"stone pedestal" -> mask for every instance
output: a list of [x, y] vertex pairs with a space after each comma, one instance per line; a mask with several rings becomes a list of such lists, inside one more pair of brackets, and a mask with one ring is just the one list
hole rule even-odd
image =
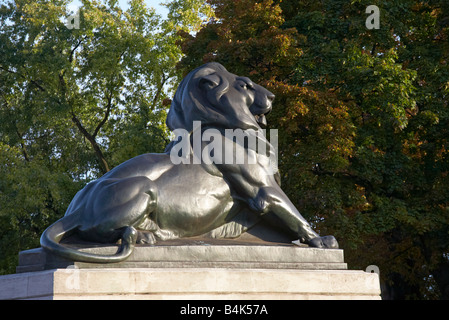
[[[237, 244], [229, 245], [202, 243], [195, 243], [186, 244], [181, 245], [136, 246], [130, 257], [123, 262], [106, 264], [75, 262], [66, 260], [48, 253], [41, 248], [24, 251], [19, 254], [19, 264], [15, 271], [18, 273], [65, 268], [93, 269], [98, 268], [120, 268], [124, 269], [137, 268], [218, 268], [263, 269], [323, 270], [346, 270], [348, 266], [344, 263], [343, 250], [335, 249], [323, 249], [282, 245], [275, 246], [271, 245], [241, 245]], [[118, 250], [118, 246], [98, 246], [96, 247], [78, 248], [79, 251], [107, 255], [112, 255]]]
[[[260, 243], [191, 239], [148, 246], [137, 246], [131, 256], [125, 262], [110, 264], [97, 264], [68, 261], [47, 253], [40, 248], [21, 252], [16, 274], [0, 277], [0, 299], [201, 299], [205, 300], [228, 299], [269, 299], [381, 299], [378, 274], [348, 270], [341, 249], [320, 249], [283, 243]], [[117, 250], [117, 246], [94, 246], [87, 244], [83, 246], [78, 245], [76, 249], [101, 254], [110, 254]]]
[[256, 269], [227, 268], [91, 268], [87, 269], [57, 269], [10, 275], [0, 277], [0, 299], [138, 299], [235, 300], [322, 299], [380, 299], [379, 281], [377, 274], [360, 271], [336, 270]]

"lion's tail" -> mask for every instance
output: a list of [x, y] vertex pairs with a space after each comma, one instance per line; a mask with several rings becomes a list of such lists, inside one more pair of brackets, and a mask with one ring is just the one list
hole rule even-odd
[[117, 253], [113, 255], [102, 255], [84, 252], [61, 245], [60, 242], [63, 237], [75, 231], [79, 226], [79, 215], [76, 213], [65, 216], [47, 228], [43, 233], [40, 239], [41, 246], [46, 250], [64, 258], [75, 261], [95, 263], [110, 263], [123, 261], [132, 253], [137, 236], [136, 230], [132, 227], [126, 227], [123, 232], [121, 245]]

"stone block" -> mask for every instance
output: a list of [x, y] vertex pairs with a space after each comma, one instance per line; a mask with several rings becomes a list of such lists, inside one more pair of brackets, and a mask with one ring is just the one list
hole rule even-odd
[[[0, 276], [0, 299], [132, 299], [245, 300], [312, 299], [380, 299], [380, 287], [378, 275], [361, 271], [347, 270], [343, 249], [321, 249], [282, 243], [254, 241], [223, 241], [199, 239], [162, 242], [156, 245], [137, 245], [131, 256], [124, 262], [109, 264], [84, 263], [65, 260], [38, 248], [21, 252], [16, 274]], [[112, 254], [117, 251], [118, 246], [104, 246], [76, 243], [76, 249], [99, 254]]]
[[86, 269], [68, 268], [17, 274], [0, 277], [0, 299], [7, 299], [182, 299], [223, 300], [234, 299], [243, 300], [314, 299], [381, 299], [378, 274], [347, 270], [313, 270], [267, 269], [213, 268], [102, 268]]
[[[125, 262], [106, 264], [86, 263], [69, 261], [49, 253], [40, 248], [24, 251], [19, 254], [19, 264], [15, 272], [24, 272], [39, 271], [47, 269], [66, 268], [71, 265], [80, 268], [135, 268], [212, 268], [216, 267], [237, 268], [291, 269], [332, 270], [342, 270], [348, 268], [344, 262], [343, 249], [325, 249], [302, 247], [291, 245], [261, 245], [235, 244], [231, 245], [217, 244], [212, 244], [201, 241], [200, 243], [194, 242], [187, 245], [183, 242], [172, 245], [152, 245], [136, 246], [130, 257]], [[78, 247], [77, 250], [93, 253], [106, 255], [115, 253], [119, 246], [91, 246], [89, 247]]]

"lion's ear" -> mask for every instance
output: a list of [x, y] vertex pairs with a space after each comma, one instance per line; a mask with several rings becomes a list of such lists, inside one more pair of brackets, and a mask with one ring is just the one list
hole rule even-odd
[[218, 75], [214, 74], [210, 74], [210, 75], [205, 76], [200, 79], [199, 84], [201, 88], [211, 89], [218, 86], [220, 82], [220, 79]]

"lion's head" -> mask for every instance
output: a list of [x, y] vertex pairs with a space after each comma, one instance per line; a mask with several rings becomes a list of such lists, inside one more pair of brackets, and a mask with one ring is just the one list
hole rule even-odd
[[263, 87], [252, 82], [249, 78], [238, 76], [227, 71], [221, 64], [213, 62], [204, 65], [190, 72], [181, 82], [176, 92], [169, 111], [166, 122], [170, 130], [184, 129], [191, 133], [193, 129], [193, 121], [201, 121], [202, 128], [212, 127], [220, 129], [250, 129], [257, 130], [267, 125], [265, 115], [271, 111], [274, 95]]

